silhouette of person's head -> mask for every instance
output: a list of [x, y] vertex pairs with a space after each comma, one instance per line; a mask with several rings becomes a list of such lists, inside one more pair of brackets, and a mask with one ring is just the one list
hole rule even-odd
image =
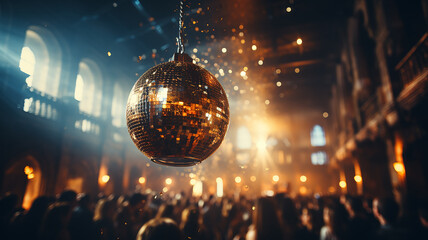
[[130, 197], [129, 202], [129, 206], [134, 209], [139, 209], [144, 207], [147, 200], [147, 196], [140, 193], [135, 193]]
[[393, 198], [376, 198], [373, 203], [373, 212], [375, 216], [379, 221], [382, 225], [390, 224], [394, 224], [396, 221], [398, 217], [399, 211], [399, 206]]
[[420, 207], [418, 211], [419, 215], [419, 217], [421, 224], [424, 228], [428, 228], [428, 210], [427, 206], [424, 206]]
[[41, 239], [61, 239], [65, 238], [68, 233], [67, 231], [67, 227], [71, 216], [71, 212], [72, 208], [70, 204], [62, 202], [56, 203], [50, 206], [44, 218], [43, 225], [42, 223]]
[[283, 235], [279, 219], [277, 215], [277, 211], [275, 201], [271, 198], [266, 197], [262, 197], [257, 200], [256, 206], [253, 223], [255, 227], [256, 233], [256, 240], [267, 239], [282, 239]]
[[176, 223], [172, 219], [166, 218], [156, 218], [149, 221], [141, 227], [139, 231], [137, 236], [137, 240], [166, 240], [164, 239], [173, 240], [181, 240], [181, 233]]
[[95, 220], [101, 220], [108, 219], [113, 220], [116, 207], [116, 204], [114, 200], [105, 198], [99, 200], [95, 208], [94, 219]]
[[174, 206], [171, 204], [164, 204], [162, 205], [161, 205], [158, 212], [156, 216], [156, 218], [173, 218], [174, 212]]
[[351, 197], [351, 196], [347, 198], [345, 204], [346, 209], [351, 217], [352, 217], [357, 214], [360, 214], [364, 212], [363, 202], [361, 198], [359, 197]]
[[77, 202], [79, 206], [85, 207], [89, 208], [89, 207], [91, 203], [91, 199], [90, 195], [89, 195], [85, 193], [81, 193], [79, 194], [78, 194], [77, 198]]
[[54, 202], [54, 198], [52, 198], [45, 196], [39, 196], [41, 197], [37, 197], [33, 202], [28, 212], [27, 216], [38, 218], [42, 218], [46, 212], [50, 204], [51, 204]]
[[72, 204], [70, 205], [75, 205], [77, 201], [77, 193], [75, 191], [71, 190], [65, 190], [60, 194], [58, 198], [58, 202], [62, 202]]

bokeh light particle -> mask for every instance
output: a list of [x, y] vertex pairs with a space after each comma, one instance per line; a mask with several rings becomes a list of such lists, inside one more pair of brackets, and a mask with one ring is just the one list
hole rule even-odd
[[324, 118], [328, 118], [329, 115], [328, 112], [324, 112], [323, 115]]
[[241, 177], [237, 176], [236, 178], [235, 176], [235, 181], [236, 183], [240, 183], [242, 181]]
[[279, 176], [278, 175], [274, 175], [272, 178], [272, 179], [274, 182], [278, 182], [279, 180]]
[[140, 177], [138, 181], [139, 181], [140, 184], [144, 184], [146, 181], [147, 180], [143, 177]]
[[346, 181], [342, 180], [339, 182], [339, 186], [342, 188], [345, 188], [347, 186]]
[[166, 178], [165, 183], [168, 185], [172, 184], [172, 179], [170, 178]]
[[103, 183], [107, 183], [110, 179], [110, 176], [108, 175], [103, 175], [101, 179]]
[[298, 45], [302, 45], [303, 42], [301, 38], [298, 38], [296, 41], [296, 42]]
[[300, 176], [300, 181], [304, 183], [305, 182], [307, 181], [307, 177], [305, 175], [301, 175], [303, 176]]
[[355, 175], [354, 178], [355, 182], [360, 183], [362, 182], [362, 177], [359, 175]]
[[398, 173], [400, 174], [404, 174], [405, 170], [403, 163], [399, 162], [394, 162], [393, 165], [394, 170]]

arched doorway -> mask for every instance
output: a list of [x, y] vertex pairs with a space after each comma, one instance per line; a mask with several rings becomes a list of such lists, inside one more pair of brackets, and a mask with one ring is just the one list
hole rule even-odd
[[42, 172], [38, 161], [34, 157], [30, 156], [26, 156], [26, 157], [19, 160], [10, 166], [7, 170], [4, 179], [2, 188], [4, 193], [10, 192], [18, 195], [19, 203], [24, 209], [29, 209], [34, 199], [40, 195], [42, 176]]

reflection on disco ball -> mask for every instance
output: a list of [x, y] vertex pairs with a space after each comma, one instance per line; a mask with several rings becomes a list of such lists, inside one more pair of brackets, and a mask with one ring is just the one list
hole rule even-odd
[[133, 141], [140, 151], [147, 155], [153, 162], [173, 166], [190, 166], [201, 162], [213, 153], [220, 145], [228, 128], [229, 118], [229, 106], [226, 94], [218, 81], [211, 73], [187, 60], [176, 60], [160, 64], [151, 68], [138, 79], [131, 91], [128, 100], [126, 111], [127, 124], [129, 133]]

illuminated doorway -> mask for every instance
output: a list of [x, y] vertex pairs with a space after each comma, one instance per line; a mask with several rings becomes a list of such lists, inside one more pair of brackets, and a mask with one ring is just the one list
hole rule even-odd
[[37, 160], [31, 156], [28, 156], [16, 162], [8, 168], [5, 175], [2, 189], [4, 193], [12, 193], [18, 195], [19, 203], [24, 209], [29, 209], [34, 199], [38, 197], [40, 194], [42, 176], [42, 172], [39, 164]]

